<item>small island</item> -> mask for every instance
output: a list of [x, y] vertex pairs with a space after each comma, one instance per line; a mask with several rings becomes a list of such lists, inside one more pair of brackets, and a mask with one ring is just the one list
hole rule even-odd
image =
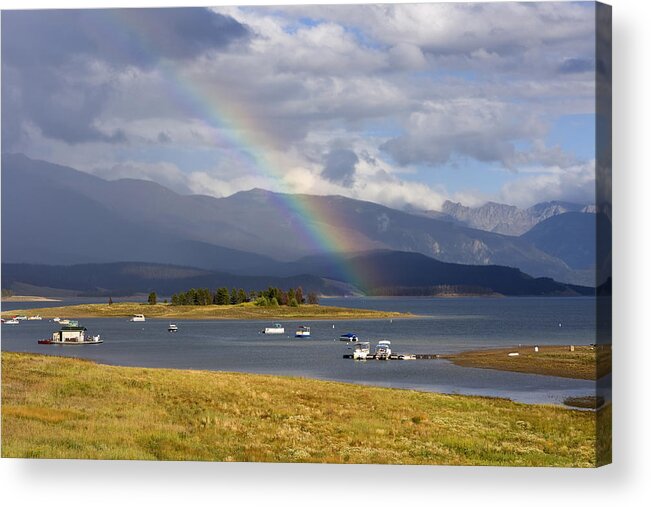
[[405, 313], [305, 304], [298, 306], [259, 306], [250, 302], [231, 305], [174, 305], [167, 303], [152, 304], [132, 302], [116, 302], [111, 304], [89, 304], [6, 311], [1, 314], [3, 318], [10, 317], [19, 313], [28, 317], [38, 314], [43, 318], [63, 317], [76, 319], [91, 318], [129, 318], [136, 314], [143, 314], [148, 319], [185, 320], [334, 320], [412, 318], [416, 315]]

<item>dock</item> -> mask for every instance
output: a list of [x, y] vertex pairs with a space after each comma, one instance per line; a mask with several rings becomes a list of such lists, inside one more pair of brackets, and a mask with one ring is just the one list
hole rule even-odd
[[[437, 359], [441, 358], [441, 354], [392, 354], [387, 358], [390, 360], [426, 360]], [[375, 354], [369, 354], [366, 358], [366, 360], [373, 360], [377, 359], [386, 360], [385, 357], [378, 358]], [[353, 354], [344, 354], [343, 357], [345, 359], [353, 359]]]

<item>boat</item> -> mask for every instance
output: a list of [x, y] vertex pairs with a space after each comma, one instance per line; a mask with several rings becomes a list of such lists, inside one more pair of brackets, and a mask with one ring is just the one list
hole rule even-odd
[[19, 320], [27, 320], [27, 316], [23, 315], [19, 316], [15, 316], [14, 319]]
[[69, 325], [63, 325], [59, 331], [55, 331], [50, 339], [38, 340], [38, 344], [52, 344], [71, 345], [94, 344], [98, 344], [104, 342], [99, 335], [86, 335], [87, 328], [79, 326], [77, 321], [70, 321]]
[[145, 320], [145, 316], [142, 314], [134, 314], [130, 319], [131, 322], [144, 322]]
[[359, 342], [354, 345], [353, 350], [353, 359], [358, 360], [365, 360], [370, 352], [370, 342]]
[[58, 317], [56, 317], [52, 319], [54, 322], [60, 322], [61, 319]]
[[263, 333], [264, 334], [284, 334], [285, 330], [281, 323], [274, 323], [272, 327], [268, 327], [264, 328]]
[[356, 334], [352, 333], [345, 333], [347, 334], [342, 334], [340, 337], [340, 341], [353, 342], [357, 342], [358, 338]]
[[388, 340], [380, 340], [375, 348], [375, 359], [389, 359], [392, 353], [391, 348], [391, 342]]
[[42, 317], [39, 315], [35, 315], [37, 316], [29, 316], [27, 320], [33, 321], [38, 320], [42, 320]]
[[168, 327], [168, 332], [177, 332], [178, 330], [178, 328], [176, 324], [170, 323]]
[[4, 324], [9, 325], [15, 325], [20, 324], [20, 321], [15, 318], [14, 318], [4, 321]]
[[306, 326], [299, 326], [295, 333], [295, 337], [310, 337], [311, 335], [310, 327]]
[[66, 325], [70, 324], [71, 321], [68, 319], [61, 319], [57, 322], [62, 325]]

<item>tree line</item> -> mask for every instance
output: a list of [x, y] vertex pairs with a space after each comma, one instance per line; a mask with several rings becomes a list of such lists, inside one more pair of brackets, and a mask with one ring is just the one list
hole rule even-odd
[[[292, 288], [286, 291], [278, 287], [270, 287], [265, 290], [247, 292], [241, 288], [233, 288], [229, 291], [228, 287], [220, 287], [213, 291], [207, 288], [192, 288], [186, 291], [173, 294], [171, 300], [171, 305], [234, 305], [252, 301], [259, 306], [289, 306], [296, 307], [302, 304], [318, 304], [318, 296], [313, 291], [304, 296], [302, 287]], [[151, 293], [148, 299], [150, 304], [156, 304], [156, 293]]]

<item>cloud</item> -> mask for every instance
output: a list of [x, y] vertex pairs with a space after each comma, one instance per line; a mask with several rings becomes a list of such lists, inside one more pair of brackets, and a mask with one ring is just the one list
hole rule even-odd
[[128, 66], [150, 68], [162, 59], [192, 59], [206, 51], [225, 47], [234, 41], [246, 39], [249, 29], [231, 18], [203, 9], [180, 8], [176, 9], [113, 9], [7, 11], [2, 15], [2, 100], [3, 104], [2, 125], [3, 144], [6, 150], [17, 144], [23, 133], [23, 122], [31, 122], [48, 137], [72, 144], [92, 142], [122, 143], [127, 140], [121, 129], [106, 133], [97, 128], [96, 122], [113, 93], [117, 76]]
[[537, 173], [524, 175], [516, 180], [506, 183], [501, 190], [499, 197], [499, 201], [510, 203], [522, 207], [527, 207], [537, 203], [552, 200], [560, 200], [579, 203], [592, 204], [595, 200], [595, 160], [586, 163], [565, 168], [556, 167], [540, 168]]
[[349, 149], [335, 148], [326, 155], [325, 160], [324, 168], [321, 174], [324, 178], [332, 182], [338, 183], [346, 187], [352, 187], [355, 176], [355, 165], [359, 162], [359, 158], [354, 151]]
[[[512, 185], [502, 198], [521, 199], [524, 191], [516, 182], [535, 177], [526, 168], [568, 170], [581, 164], [572, 153], [547, 141], [550, 127], [561, 115], [594, 113], [594, 75], [584, 70], [594, 63], [594, 6], [576, 4], [453, 4], [357, 5], [184, 9], [36, 11], [3, 13], [2, 136], [3, 148], [93, 171], [152, 179], [171, 186], [219, 196], [256, 186], [276, 190], [340, 194], [390, 205], [435, 209], [450, 193], [429, 174], [424, 175], [423, 166], [472, 163], [474, 170], [506, 168]], [[466, 187], [451, 184], [455, 195], [475, 195]], [[551, 192], [553, 181], [531, 180]]]
[[[426, 102], [420, 111], [412, 113], [408, 119], [403, 134], [387, 141], [380, 147], [400, 165], [419, 164], [440, 166], [460, 157], [468, 157], [484, 163], [498, 163], [510, 169], [523, 165], [538, 163], [565, 165], [574, 162], [573, 158], [558, 147], [547, 149], [541, 140], [546, 133], [546, 124], [524, 107], [499, 101], [480, 98], [460, 98], [448, 100]], [[517, 149], [517, 142], [532, 140], [530, 149]]]

